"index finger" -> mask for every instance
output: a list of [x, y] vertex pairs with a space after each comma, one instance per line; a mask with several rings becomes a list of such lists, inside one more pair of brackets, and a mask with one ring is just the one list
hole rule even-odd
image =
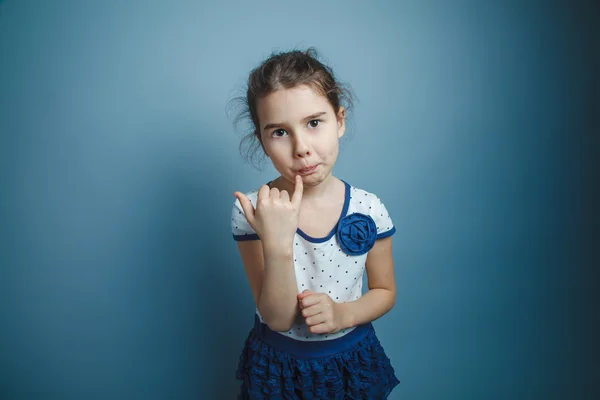
[[300, 301], [302, 305], [304, 308], [312, 306], [321, 302], [323, 297], [315, 295], [311, 295], [303, 298]]
[[296, 175], [295, 179], [295, 183], [294, 192], [292, 197], [291, 202], [297, 206], [299, 206], [300, 205], [303, 193], [303, 183], [302, 178], [300, 175]]
[[299, 300], [301, 300], [305, 297], [314, 293], [314, 292], [309, 289], [305, 289], [305, 290], [298, 294], [297, 296]]

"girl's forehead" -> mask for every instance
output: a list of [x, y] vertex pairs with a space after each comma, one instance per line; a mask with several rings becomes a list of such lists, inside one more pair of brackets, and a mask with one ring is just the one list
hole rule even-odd
[[257, 101], [257, 113], [260, 121], [269, 123], [271, 119], [281, 122], [299, 120], [304, 118], [317, 112], [327, 112], [333, 110], [327, 98], [309, 86], [304, 85], [292, 88], [280, 89], [262, 98]]

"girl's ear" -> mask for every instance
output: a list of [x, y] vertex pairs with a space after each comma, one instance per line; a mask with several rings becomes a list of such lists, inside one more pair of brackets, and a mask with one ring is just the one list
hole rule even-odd
[[344, 135], [345, 131], [345, 121], [346, 117], [345, 112], [345, 108], [342, 106], [340, 106], [337, 114], [336, 117], [338, 124], [338, 138], [340, 138]]

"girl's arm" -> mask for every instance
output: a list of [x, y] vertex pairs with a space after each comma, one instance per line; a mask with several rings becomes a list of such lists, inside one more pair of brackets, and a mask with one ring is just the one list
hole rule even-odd
[[238, 241], [238, 247], [257, 307], [265, 322], [274, 331], [286, 331], [290, 329], [298, 313], [297, 288], [293, 260], [293, 250], [291, 246], [282, 246], [275, 243], [264, 243], [260, 240]]
[[368, 253], [366, 263], [369, 291], [357, 300], [345, 303], [338, 303], [342, 308], [343, 322], [344, 328], [347, 328], [371, 322], [379, 318], [391, 310], [395, 304], [396, 298], [396, 288], [394, 272], [394, 264], [392, 252], [392, 237], [390, 236], [385, 238], [377, 240], [374, 246]]
[[280, 192], [277, 188], [270, 189], [265, 183], [259, 190], [257, 195], [256, 210], [248, 198], [242, 193], [238, 192], [234, 193], [244, 211], [247, 221], [261, 239], [257, 240], [237, 242], [258, 309], [264, 321], [274, 331], [286, 331], [290, 329], [298, 314], [297, 289], [293, 259], [293, 245], [294, 237], [298, 224], [300, 206], [303, 193], [303, 184], [301, 176], [297, 175], [295, 179], [294, 191], [290, 199], [288, 192], [284, 190]]

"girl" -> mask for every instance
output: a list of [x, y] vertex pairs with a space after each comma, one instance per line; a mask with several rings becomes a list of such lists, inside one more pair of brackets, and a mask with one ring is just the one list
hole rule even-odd
[[[250, 193], [235, 192], [231, 224], [256, 304], [255, 323], [249, 334], [239, 361], [237, 378], [242, 381], [239, 399], [385, 399], [399, 382], [390, 363], [376, 336], [371, 322], [391, 310], [395, 302], [395, 284], [391, 237], [395, 229], [383, 203], [372, 193], [356, 188], [332, 175], [338, 152], [339, 139], [344, 135], [346, 124], [346, 109], [341, 102], [351, 103], [351, 94], [335, 80], [332, 70], [318, 61], [314, 49], [274, 54], [250, 73], [245, 101], [253, 128], [252, 135], [281, 176]], [[362, 296], [362, 277], [366, 268], [369, 290]]]

